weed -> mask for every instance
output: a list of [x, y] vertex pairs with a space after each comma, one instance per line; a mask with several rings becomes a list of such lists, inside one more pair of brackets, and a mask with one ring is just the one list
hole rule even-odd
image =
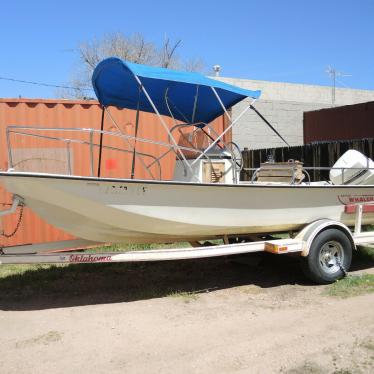
[[324, 369], [314, 362], [306, 361], [301, 365], [297, 367], [292, 368], [285, 371], [281, 369], [280, 373], [281, 372], [283, 372], [287, 374], [322, 374], [326, 372]]
[[174, 291], [169, 294], [166, 296], [178, 298], [182, 298], [184, 302], [188, 303], [192, 301], [194, 301], [198, 299], [198, 295], [197, 294], [193, 292], [179, 291]]
[[16, 343], [16, 348], [26, 348], [30, 346], [39, 345], [48, 345], [51, 343], [56, 342], [61, 340], [63, 334], [57, 331], [49, 331], [48, 333], [41, 335], [35, 337], [27, 340], [20, 341]]
[[328, 287], [326, 293], [330, 296], [342, 297], [344, 298], [374, 292], [374, 274], [363, 274], [361, 275], [347, 276], [347, 277], [337, 281]]
[[363, 341], [360, 345], [362, 347], [370, 351], [374, 352], [374, 341], [372, 340], [365, 340], [367, 341]]

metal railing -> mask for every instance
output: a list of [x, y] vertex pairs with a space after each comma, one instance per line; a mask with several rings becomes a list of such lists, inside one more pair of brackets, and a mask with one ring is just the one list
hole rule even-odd
[[[340, 183], [343, 185], [349, 184], [350, 180], [359, 178], [361, 173], [371, 170], [374, 172], [374, 168], [368, 167], [303, 167], [301, 170], [307, 177], [307, 184], [311, 184], [311, 179], [309, 171], [323, 171], [340, 170], [342, 171], [341, 178], [342, 182]], [[255, 183], [259, 172], [261, 171], [261, 167], [257, 168], [243, 168], [243, 171], [252, 173], [250, 183]], [[292, 170], [292, 175], [289, 184], [295, 184], [296, 178], [296, 172], [300, 170], [295, 167], [291, 167], [286, 170]], [[346, 181], [345, 176], [346, 170], [356, 170], [359, 172], [352, 176], [351, 176]]]
[[[95, 165], [94, 154], [94, 149], [99, 148], [111, 150], [129, 154], [133, 153], [134, 151], [107, 145], [96, 144], [93, 140], [93, 135], [96, 133], [122, 137], [122, 135], [110, 132], [92, 129], [80, 128], [45, 128], [21, 126], [8, 126], [6, 133], [7, 137], [8, 153], [9, 167], [12, 168], [15, 166], [13, 161], [12, 144], [10, 136], [12, 134], [41, 139], [57, 141], [60, 141], [66, 144], [67, 160], [67, 175], [73, 175], [72, 154], [71, 144], [75, 143], [78, 144], [89, 146], [89, 154], [90, 176], [95, 176], [94, 163]], [[80, 132], [89, 134], [89, 140], [75, 139], [65, 137], [36, 134], [23, 131], [21, 130], [40, 131]], [[158, 179], [161, 179], [161, 164], [156, 157], [150, 154], [137, 151], [138, 156], [152, 158], [152, 165], [157, 164], [157, 169]], [[148, 170], [154, 180], [155, 178], [148, 168]]]
[[[94, 154], [94, 149], [98, 147], [103, 149], [107, 149], [132, 154], [136, 153], [136, 157], [146, 158], [147, 157], [152, 160], [147, 166], [142, 158], [141, 163], [143, 167], [152, 179], [162, 179], [162, 173], [160, 159], [166, 155], [164, 153], [160, 158], [147, 153], [110, 146], [97, 144], [93, 140], [95, 134], [102, 136], [109, 136], [129, 140], [164, 147], [175, 152], [175, 148], [174, 144], [170, 144], [160, 141], [138, 137], [118, 132], [114, 132], [89, 128], [56, 128], [46, 127], [24, 126], [7, 126], [6, 133], [8, 152], [9, 168], [13, 168], [14, 164], [12, 148], [11, 134], [42, 139], [58, 141], [65, 143], [67, 155], [67, 171], [68, 175], [73, 175], [72, 158], [72, 152], [71, 145], [74, 143], [89, 146], [89, 155], [90, 175], [94, 176], [95, 172], [94, 167], [95, 163]], [[46, 135], [34, 132], [57, 132], [63, 132], [84, 133], [88, 134], [88, 140], [74, 139], [66, 137]], [[210, 161], [209, 157], [201, 150], [192, 147], [178, 146], [179, 150], [184, 151], [193, 152], [200, 156], [204, 157]], [[154, 176], [150, 168], [157, 164], [157, 177]]]

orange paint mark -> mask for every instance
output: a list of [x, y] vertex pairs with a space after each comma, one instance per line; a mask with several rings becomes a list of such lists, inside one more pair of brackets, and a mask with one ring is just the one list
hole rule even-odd
[[118, 163], [116, 159], [107, 159], [105, 162], [105, 166], [107, 170], [113, 170], [117, 169], [118, 165]]

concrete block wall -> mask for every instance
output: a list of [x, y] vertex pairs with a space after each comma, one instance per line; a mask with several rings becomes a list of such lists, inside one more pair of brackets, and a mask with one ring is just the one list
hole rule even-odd
[[[249, 80], [218, 77], [223, 81], [244, 88], [263, 91], [261, 97], [254, 105], [259, 111], [287, 141], [291, 146], [303, 144], [303, 112], [331, 107], [331, 87]], [[233, 140], [242, 148], [247, 147], [251, 149], [271, 148], [285, 145], [282, 141], [253, 111], [248, 110], [233, 128]], [[337, 88], [335, 94], [335, 106], [352, 104], [370, 101], [374, 101], [374, 91]], [[233, 120], [237, 117], [251, 100], [247, 99], [232, 108]]]

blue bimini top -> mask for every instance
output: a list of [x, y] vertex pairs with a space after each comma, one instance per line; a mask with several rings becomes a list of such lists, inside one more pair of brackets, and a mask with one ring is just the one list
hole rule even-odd
[[92, 83], [99, 102], [104, 106], [115, 106], [121, 108], [136, 109], [147, 112], [155, 112], [136, 79], [137, 76], [161, 115], [173, 116], [177, 120], [189, 123], [208, 123], [224, 113], [223, 109], [212, 89], [214, 87], [225, 108], [229, 108], [247, 97], [258, 98], [261, 92], [248, 90], [221, 82], [217, 80], [208, 78], [198, 73], [177, 71], [169, 69], [149, 66], [127, 62], [115, 57], [111, 57], [100, 62], [93, 72]]

